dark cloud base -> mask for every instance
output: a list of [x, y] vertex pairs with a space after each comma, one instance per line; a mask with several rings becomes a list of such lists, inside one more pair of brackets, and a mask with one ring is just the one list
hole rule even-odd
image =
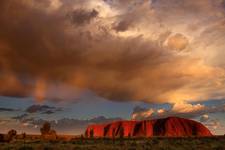
[[[201, 1], [179, 1], [175, 0], [168, 2], [164, 0], [132, 2], [130, 1], [98, 1], [97, 6], [89, 1], [61, 1], [61, 4], [52, 5], [51, 1], [24, 1], [2, 0], [0, 3], [0, 94], [6, 96], [15, 96], [19, 97], [32, 96], [41, 101], [45, 99], [60, 99], [65, 100], [69, 98], [60, 90], [56, 93], [63, 96], [48, 97], [52, 87], [56, 87], [64, 85], [70, 86], [73, 91], [82, 90], [90, 90], [99, 95], [110, 100], [125, 101], [143, 101], [160, 103], [165, 102], [174, 102], [188, 100], [195, 101], [202, 100], [206, 100], [210, 98], [219, 99], [224, 97], [223, 82], [224, 84], [224, 69], [205, 64], [205, 59], [194, 53], [195, 47], [183, 33], [177, 33], [169, 29], [165, 32], [164, 27], [172, 28], [174, 23], [181, 23], [185, 24], [187, 20], [200, 18], [209, 12], [209, 16], [215, 16], [223, 3], [209, 0]], [[121, 13], [111, 17], [107, 17], [107, 11], [113, 13], [112, 10], [116, 10]], [[222, 24], [215, 32], [209, 32], [217, 35], [219, 41], [222, 35], [217, 31], [224, 27]], [[158, 36], [154, 39], [145, 37], [149, 34], [153, 36], [152, 30], [156, 30]], [[168, 30], [178, 36], [171, 38], [172, 34], [168, 35]], [[224, 19], [224, 15], [222, 12], [218, 20]], [[170, 14], [175, 11], [178, 12], [176, 16]], [[199, 26], [205, 29], [201, 21]], [[146, 28], [145, 24], [149, 24], [149, 29]], [[194, 9], [197, 15], [192, 15]], [[183, 14], [186, 17], [179, 17]], [[209, 30], [208, 26], [205, 30]]]

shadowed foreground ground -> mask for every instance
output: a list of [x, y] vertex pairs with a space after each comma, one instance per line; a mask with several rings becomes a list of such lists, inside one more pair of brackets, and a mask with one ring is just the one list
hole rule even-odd
[[126, 139], [118, 139], [114, 141], [109, 139], [75, 139], [68, 141], [52, 141], [32, 140], [25, 140], [25, 144], [23, 140], [16, 140], [12, 142], [8, 143], [0, 143], [0, 150], [118, 150], [144, 150], [200, 150], [225, 150], [225, 137], [221, 137], [201, 138], [162, 138], [156, 137], [152, 138]]

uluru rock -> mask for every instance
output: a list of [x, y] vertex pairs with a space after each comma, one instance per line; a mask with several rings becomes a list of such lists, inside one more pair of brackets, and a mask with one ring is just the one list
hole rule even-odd
[[167, 117], [169, 118], [157, 119], [153, 120], [133, 121], [116, 121], [111, 123], [103, 124], [97, 124], [88, 126], [85, 133], [87, 137], [91, 137], [91, 133], [94, 137], [119, 137], [121, 133], [121, 129], [124, 137], [142, 137], [163, 136], [173, 137], [192, 136], [212, 136], [212, 134], [205, 126], [198, 122], [191, 120], [182, 118], [174, 117]]

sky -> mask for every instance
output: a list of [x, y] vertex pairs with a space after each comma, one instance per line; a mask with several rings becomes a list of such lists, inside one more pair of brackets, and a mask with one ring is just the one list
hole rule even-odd
[[102, 0], [0, 0], [0, 132], [4, 133], [13, 128], [19, 132], [38, 133], [43, 122], [49, 121], [59, 134], [81, 134], [89, 124], [107, 122], [124, 119], [132, 120], [154, 119], [175, 116], [196, 120], [208, 127], [213, 134], [225, 134], [225, 31], [225, 0]]

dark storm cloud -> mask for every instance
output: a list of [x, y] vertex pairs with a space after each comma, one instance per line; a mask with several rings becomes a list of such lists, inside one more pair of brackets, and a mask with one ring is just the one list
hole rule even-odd
[[[149, 10], [146, 10], [147, 7], [144, 5], [150, 6], [150, 5], [149, 1], [143, 0], [130, 1], [128, 0], [121, 1], [117, 0], [111, 0], [107, 1], [108, 0], [104, 1], [110, 6], [118, 9], [122, 12], [121, 15], [120, 14], [118, 18], [112, 25], [112, 29], [116, 31], [117, 32], [124, 32], [130, 29], [135, 28], [135, 24], [136, 25], [143, 22], [143, 19], [148, 19], [144, 17], [147, 17], [148, 13]], [[144, 8], [144, 9], [142, 8], [143, 6]]]
[[97, 17], [98, 13], [99, 12], [94, 9], [90, 11], [85, 10], [81, 9], [76, 9], [78, 10], [75, 10], [69, 14], [69, 16], [73, 24], [78, 25], [83, 25], [87, 23], [91, 23], [89, 22], [96, 17]]
[[41, 113], [44, 114], [54, 114], [55, 112], [51, 110], [47, 110], [47, 111]]
[[[62, 30], [64, 29], [62, 24], [64, 23], [65, 16], [58, 15], [57, 13], [51, 14], [46, 13], [42, 10], [37, 9], [18, 1], [8, 1], [1, 1], [1, 12], [0, 19], [1, 17], [0, 34], [0, 50], [1, 83], [0, 91], [2, 95], [11, 96], [25, 96], [32, 95], [32, 90], [36, 86], [23, 83], [20, 79], [19, 76], [34, 80], [40, 77], [52, 74], [57, 78], [63, 78], [62, 70], [69, 68], [73, 65], [74, 60], [77, 60], [78, 53], [76, 54], [69, 54], [69, 47], [67, 48], [65, 47], [66, 43], [65, 44], [66, 38]], [[52, 68], [51, 70], [48, 68]]]
[[125, 31], [130, 27], [131, 23], [129, 20], [123, 20], [113, 26], [113, 29], [117, 31], [117, 32], [121, 32]]
[[[136, 100], [161, 102], [191, 100], [195, 100], [221, 97], [222, 89], [218, 94], [218, 85], [223, 85], [223, 81], [219, 80], [223, 74], [223, 70], [219, 68], [214, 68], [203, 63], [202, 59], [193, 54], [180, 55], [177, 51], [172, 51], [163, 45], [166, 39], [162, 37], [159, 41], [145, 36], [146, 31], [158, 31], [162, 28], [150, 29], [156, 23], [148, 20], [151, 17], [159, 16], [163, 21], [164, 14], [158, 14], [157, 10], [165, 9], [171, 12], [170, 7], [170, 3], [163, 1], [169, 7], [162, 7], [158, 4], [153, 7], [157, 9], [152, 10], [149, 1], [139, 1], [135, 2], [127, 1], [69, 1], [28, 1], [2, 0], [0, 3], [0, 94], [10, 96], [33, 96], [38, 100], [48, 99], [50, 94], [53, 100], [63, 100], [68, 98], [64, 95], [68, 94], [73, 97], [72, 92], [67, 93], [67, 88], [58, 90], [49, 90], [49, 89], [69, 86], [74, 93], [78, 88], [82, 90], [90, 90], [99, 95], [112, 100]], [[180, 43], [180, 38], [173, 41], [172, 47], [179, 49], [188, 47], [190, 43], [186, 42], [177, 48], [177, 42]], [[181, 11], [184, 5], [179, 2], [180, 6], [175, 8]], [[207, 10], [207, 8], [203, 8], [198, 11], [201, 12]], [[145, 32], [135, 33], [144, 28]], [[199, 8], [206, 5], [198, 4]], [[53, 97], [52, 91], [57, 91]], [[113, 13], [120, 13], [112, 16]], [[198, 88], [202, 85], [206, 87]], [[219, 86], [220, 90], [224, 87]]]
[[0, 112], [9, 112], [18, 111], [16, 109], [8, 108], [4, 108], [0, 107]]
[[[51, 66], [52, 59], [55, 58], [50, 57], [52, 49], [51, 45], [57, 45], [58, 49], [63, 48], [59, 45], [63, 45], [63, 34], [60, 33], [62, 29], [60, 22], [60, 17], [55, 15], [50, 16], [38, 10], [30, 8], [21, 2], [11, 1], [3, 1], [1, 5], [1, 28], [0, 32], [1, 44], [1, 57], [3, 58], [2, 62], [4, 71], [8, 70], [12, 70], [12, 74], [13, 72], [20, 73], [26, 75], [26, 73], [30, 73], [34, 75], [40, 75], [40, 71], [43, 71], [47, 68]], [[62, 39], [58, 37], [62, 35]]]
[[[47, 13], [41, 9], [33, 8], [26, 4], [21, 2], [11, 1], [3, 1], [1, 7], [1, 28], [0, 32], [2, 65], [1, 69], [3, 74], [10, 72], [13, 78], [12, 87], [7, 88], [7, 90], [15, 90], [14, 86], [18, 87], [18, 91], [22, 90], [25, 94], [28, 88], [28, 95], [33, 88], [35, 93], [41, 93], [44, 89], [49, 80], [52, 81], [56, 80], [64, 82], [71, 82], [77, 86], [86, 87], [103, 96], [110, 98], [127, 99], [132, 98], [133, 89], [127, 89], [127, 87], [119, 86], [121, 82], [119, 80], [132, 81], [136, 76], [138, 70], [146, 68], [146, 64], [150, 67], [161, 62], [166, 61], [166, 54], [161, 57], [158, 46], [150, 42], [143, 42], [141, 37], [137, 37], [128, 39], [119, 38], [109, 35], [105, 37], [97, 36], [92, 40], [82, 31], [74, 31], [72, 36], [64, 32], [65, 27], [68, 22], [66, 15], [60, 14], [59, 12]], [[88, 12], [81, 10], [76, 10], [73, 14], [76, 23], [81, 23], [88, 21], [98, 13], [95, 10]], [[20, 81], [19, 75], [38, 81], [29, 88]], [[126, 72], [133, 68], [140, 68], [132, 73]], [[115, 87], [110, 83], [115, 81], [118, 76]], [[136, 51], [140, 48], [144, 52]]]
[[55, 112], [63, 110], [61, 109], [63, 108], [58, 108], [46, 105], [32, 105], [28, 107], [25, 111], [28, 113], [39, 113], [40, 112], [46, 114], [50, 114]]

